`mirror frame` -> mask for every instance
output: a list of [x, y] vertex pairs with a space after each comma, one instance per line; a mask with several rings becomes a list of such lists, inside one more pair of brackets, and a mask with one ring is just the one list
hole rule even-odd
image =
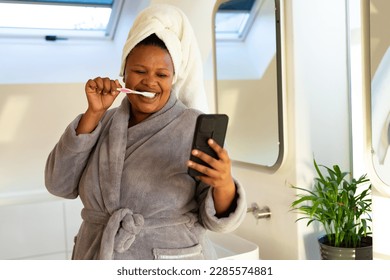
[[361, 0], [361, 12], [362, 24], [361, 28], [362, 42], [362, 82], [364, 109], [364, 117], [366, 121], [365, 126], [365, 157], [367, 162], [368, 172], [369, 176], [374, 188], [378, 190], [380, 193], [390, 197], [390, 185], [383, 181], [380, 177], [375, 168], [373, 161], [372, 131], [372, 108], [371, 99], [372, 95], [371, 88], [371, 49], [370, 12], [370, 0]]
[[[282, 38], [283, 30], [282, 28], [283, 24], [284, 12], [283, 0], [273, 0], [275, 4], [275, 28], [276, 32], [275, 36], [276, 48], [276, 57], [277, 101], [278, 133], [279, 151], [275, 163], [270, 166], [245, 162], [240, 160], [230, 159], [238, 166], [243, 166], [268, 173], [273, 173], [280, 168], [285, 157], [285, 140], [284, 121], [285, 123], [284, 114], [285, 109], [284, 106], [284, 82], [283, 80], [285, 75], [283, 75], [284, 71], [282, 60], [284, 56], [282, 52]], [[217, 61], [216, 46], [215, 23], [216, 14], [220, 5], [230, 0], [217, 0], [214, 6], [212, 17], [212, 35], [214, 75], [215, 108], [217, 113], [219, 113], [218, 102], [218, 90]]]

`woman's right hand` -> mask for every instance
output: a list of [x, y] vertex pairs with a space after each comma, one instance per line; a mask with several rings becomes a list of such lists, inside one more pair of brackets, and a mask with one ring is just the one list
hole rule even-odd
[[88, 80], [85, 86], [85, 92], [87, 96], [88, 104], [88, 109], [93, 113], [98, 114], [102, 114], [111, 106], [118, 95], [120, 91], [117, 91], [117, 88], [122, 88], [118, 80], [112, 80], [106, 77], [105, 78], [97, 77], [98, 78]]
[[116, 98], [119, 94], [118, 88], [122, 88], [118, 80], [113, 80], [106, 78], [97, 77], [97, 78], [88, 80], [85, 86], [85, 92], [87, 96], [88, 103], [88, 107], [87, 111], [83, 114], [76, 129], [76, 135], [82, 134], [91, 133], [97, 126], [101, 118], [107, 110], [113, 103]]

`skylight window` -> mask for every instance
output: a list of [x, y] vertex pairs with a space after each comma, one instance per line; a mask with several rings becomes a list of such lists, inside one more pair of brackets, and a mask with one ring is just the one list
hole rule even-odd
[[0, 1], [0, 37], [35, 37], [46, 38], [46, 40], [68, 39], [75, 38], [81, 39], [92, 38], [104, 38], [111, 39], [114, 33], [121, 5], [123, 0], [81, 1], [57, 1]]
[[221, 4], [218, 9], [215, 19], [215, 31], [217, 40], [244, 40], [247, 33], [249, 29], [255, 14], [257, 5], [254, 4], [261, 1], [257, 0], [231, 0]]

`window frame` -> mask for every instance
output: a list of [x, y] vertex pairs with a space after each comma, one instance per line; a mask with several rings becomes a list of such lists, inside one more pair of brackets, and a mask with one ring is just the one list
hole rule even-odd
[[111, 14], [105, 31], [99, 30], [77, 30], [75, 29], [71, 30], [52, 28], [30, 28], [0, 27], [0, 39], [37, 39], [49, 41], [72, 40], [113, 40], [118, 23], [120, 14], [125, 0], [113, 0], [112, 6], [104, 4], [100, 5], [96, 4], [72, 3], [58, 3], [42, 1], [0, 1], [0, 3], [15, 4], [15, 5], [22, 4], [36, 5], [41, 4], [47, 5], [66, 6], [100, 7], [111, 7]]
[[[245, 41], [246, 38], [248, 33], [252, 26], [257, 14], [261, 7], [264, 2], [263, 0], [255, 0], [251, 9], [249, 12], [249, 15], [241, 31], [242, 32], [237, 33], [233, 31], [228, 33], [221, 33], [215, 32], [216, 36], [216, 40], [222, 42], [230, 41], [237, 42]], [[246, 11], [247, 10], [242, 10], [234, 9], [230, 10], [224, 9], [226, 10], [217, 10], [216, 14], [221, 13], [238, 13]], [[217, 22], [215, 22], [215, 25], [217, 25]], [[225, 1], [228, 2], [230, 1]]]

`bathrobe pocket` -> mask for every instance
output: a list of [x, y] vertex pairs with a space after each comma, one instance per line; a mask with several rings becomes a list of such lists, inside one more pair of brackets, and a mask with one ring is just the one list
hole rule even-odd
[[203, 260], [204, 256], [202, 250], [202, 246], [199, 244], [196, 245], [191, 247], [174, 249], [164, 249], [154, 248], [153, 251], [154, 259], [159, 260]]

